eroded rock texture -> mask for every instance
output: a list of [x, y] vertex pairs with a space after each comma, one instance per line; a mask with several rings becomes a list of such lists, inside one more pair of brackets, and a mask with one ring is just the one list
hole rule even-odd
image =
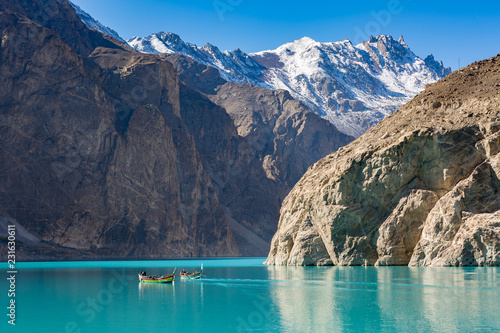
[[297, 184], [283, 202], [278, 230], [272, 241], [271, 249], [266, 263], [278, 265], [344, 265], [487, 266], [500, 264], [500, 56], [471, 65], [430, 86], [406, 105], [355, 141], [316, 163]]
[[[203, 165], [203, 159], [181, 113], [181, 93], [177, 74], [171, 63], [154, 56], [140, 54], [85, 27], [66, 1], [0, 1], [0, 31], [2, 38], [0, 53], [0, 215], [17, 221], [46, 245], [76, 249], [96, 255], [159, 257], [236, 255], [241, 253], [211, 180]], [[217, 128], [216, 132], [229, 131], [238, 136], [233, 124], [232, 128]]]

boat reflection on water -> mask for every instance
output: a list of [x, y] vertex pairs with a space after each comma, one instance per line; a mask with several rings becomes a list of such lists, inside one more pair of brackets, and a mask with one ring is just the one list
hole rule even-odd
[[138, 282], [138, 295], [140, 301], [150, 301], [156, 298], [162, 298], [167, 297], [171, 299], [175, 299], [175, 288], [174, 286], [175, 282], [170, 283], [166, 284], [154, 284]]

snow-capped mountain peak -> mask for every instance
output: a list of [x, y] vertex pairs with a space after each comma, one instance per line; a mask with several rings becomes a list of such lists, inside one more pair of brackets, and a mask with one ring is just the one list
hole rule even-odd
[[407, 44], [405, 43], [403, 35], [400, 35], [398, 42], [402, 45], [403, 45], [407, 47]]
[[207, 43], [200, 49], [205, 51], [209, 54], [216, 57], [221, 55], [221, 51], [215, 46], [209, 43]]
[[[398, 40], [389, 35], [370, 36], [369, 40], [354, 46], [348, 39], [337, 42], [318, 42], [308, 36], [282, 45], [275, 49], [248, 54], [239, 49], [232, 51], [223, 51], [209, 43], [201, 47], [185, 42], [177, 34], [160, 32], [144, 37], [135, 37], [126, 41], [131, 47], [141, 52], [152, 53], [174, 53], [188, 56], [201, 63], [217, 68], [225, 80], [254, 85], [274, 89], [285, 89], [319, 115], [328, 119], [346, 134], [358, 136], [404, 104], [424, 89], [425, 85], [435, 82], [452, 72], [450, 68], [446, 68], [431, 55], [423, 59], [413, 53], [401, 35]], [[90, 26], [96, 21], [78, 8], [77, 12], [85, 23]], [[95, 29], [106, 29], [101, 25]]]
[[306, 36], [303, 37], [289, 44], [294, 44], [299, 46], [303, 46], [303, 47], [312, 45], [313, 44], [318, 43], [318, 42], [311, 38]]
[[446, 76], [451, 73], [451, 69], [449, 68], [445, 68], [442, 61], [437, 62], [432, 54], [428, 56], [424, 59], [424, 61], [428, 67], [433, 69], [436, 73], [440, 73], [442, 77]]

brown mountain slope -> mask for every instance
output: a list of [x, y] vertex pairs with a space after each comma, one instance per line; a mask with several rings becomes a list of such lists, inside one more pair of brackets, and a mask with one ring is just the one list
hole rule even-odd
[[[96, 255], [151, 257], [238, 255], [240, 251], [236, 243], [227, 217], [205, 169], [194, 139], [181, 115], [181, 96], [177, 74], [170, 63], [151, 55], [143, 55], [117, 44], [110, 48], [107, 39], [90, 52], [88, 48], [94, 46], [93, 32], [84, 32], [76, 35], [91, 36], [91, 41], [69, 44], [56, 31], [69, 35], [75, 24], [70, 14], [66, 20], [58, 16], [55, 30], [45, 28], [23, 15], [0, 12], [1, 49], [0, 53], [0, 217], [15, 220], [46, 245], [78, 249]], [[2, 9], [16, 2], [24, 8], [24, 12], [36, 19], [36, 5], [43, 2], [1, 1]], [[60, 6], [58, 13], [66, 11], [67, 2], [53, 1], [54, 6]], [[233, 124], [230, 129], [220, 128], [237, 134]]]
[[196, 62], [189, 57], [178, 55], [165, 55], [166, 59], [173, 63], [179, 74], [180, 79], [191, 88], [201, 92], [216, 104], [224, 108], [233, 120], [239, 135], [245, 138], [250, 145], [256, 157], [260, 160], [268, 178], [275, 180], [281, 188], [278, 194], [280, 202], [305, 172], [309, 166], [334, 151], [355, 139], [342, 133], [328, 121], [321, 118], [312, 112], [300, 102], [293, 99], [286, 90], [271, 90], [244, 84], [239, 84], [223, 80], [216, 69]]
[[68, 0], [0, 0], [0, 11], [15, 13], [28, 18], [34, 22], [54, 32], [79, 55], [86, 56], [93, 52], [96, 47], [100, 46], [104, 46], [108, 48], [129, 48], [122, 43], [114, 39], [95, 30], [87, 29], [84, 23], [80, 20], [72, 6], [69, 4]]
[[283, 203], [278, 230], [273, 239], [267, 264], [288, 265], [389, 265], [441, 266], [500, 265], [500, 56], [471, 65], [430, 86], [406, 105], [355, 141], [316, 163], [297, 184]]

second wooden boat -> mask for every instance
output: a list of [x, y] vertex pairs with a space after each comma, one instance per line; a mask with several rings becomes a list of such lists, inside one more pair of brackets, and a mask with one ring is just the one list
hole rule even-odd
[[189, 273], [184, 270], [182, 270], [180, 274], [181, 280], [188, 280], [201, 279], [203, 271], [203, 263], [201, 266], [201, 270], [193, 273]]

